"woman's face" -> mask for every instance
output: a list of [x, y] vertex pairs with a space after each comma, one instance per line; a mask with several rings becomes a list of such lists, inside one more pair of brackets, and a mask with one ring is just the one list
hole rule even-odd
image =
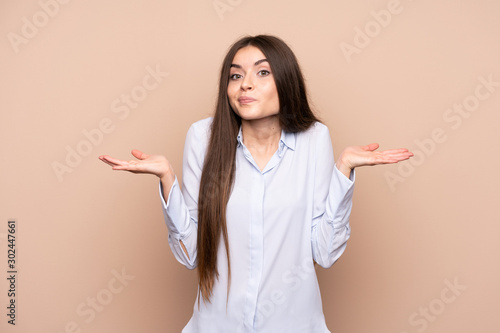
[[230, 105], [235, 113], [245, 120], [255, 120], [277, 115], [279, 112], [279, 99], [275, 82], [270, 66], [263, 53], [257, 47], [251, 46], [246, 46], [238, 51], [235, 55], [230, 70], [230, 77], [227, 91]]

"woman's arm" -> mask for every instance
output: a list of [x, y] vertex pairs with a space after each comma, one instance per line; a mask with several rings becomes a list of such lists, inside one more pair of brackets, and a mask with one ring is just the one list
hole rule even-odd
[[343, 151], [334, 165], [333, 152], [329, 132], [326, 126], [320, 126], [321, 131], [317, 132], [316, 149], [316, 160], [313, 219], [312, 228], [312, 241], [313, 257], [316, 262], [323, 267], [328, 268], [338, 259], [345, 249], [346, 243], [350, 236], [350, 231], [349, 219], [352, 207], [352, 199], [355, 176], [355, 168], [360, 166], [395, 163], [409, 158], [414, 155], [405, 148], [374, 152], [380, 146], [375, 143], [364, 146], [356, 146], [348, 147]]
[[121, 161], [105, 155], [98, 157], [104, 162], [112, 166], [112, 170], [122, 170], [134, 173], [154, 174], [160, 178], [159, 189], [164, 217], [169, 231], [168, 240], [173, 253], [177, 260], [190, 269], [196, 268], [197, 217], [197, 211], [198, 191], [203, 162], [203, 145], [200, 141], [200, 135], [193, 124], [188, 132], [184, 149], [183, 164], [183, 186], [182, 191], [172, 167], [165, 157], [158, 155], [148, 155], [133, 149], [132, 154], [139, 160]]
[[327, 127], [323, 125], [318, 125], [314, 140], [315, 160], [313, 202], [313, 213], [311, 235], [312, 252], [314, 261], [324, 268], [331, 267], [342, 254], [346, 247], [346, 243], [350, 236], [351, 228], [350, 230], [349, 219], [352, 206], [352, 200], [355, 178], [355, 173], [353, 169], [346, 175], [337, 168], [334, 162], [333, 149], [331, 143], [330, 135]]
[[[182, 191], [176, 178], [170, 192], [167, 196], [168, 200], [162, 200], [162, 206], [165, 219], [169, 232], [169, 243], [176, 259], [190, 269], [194, 269], [197, 265], [197, 238], [198, 216], [198, 201], [200, 184], [206, 149], [208, 142], [211, 118], [206, 118], [191, 125], [186, 135], [183, 156]], [[162, 182], [160, 182], [160, 194], [162, 189]], [[162, 198], [166, 197], [162, 193]]]

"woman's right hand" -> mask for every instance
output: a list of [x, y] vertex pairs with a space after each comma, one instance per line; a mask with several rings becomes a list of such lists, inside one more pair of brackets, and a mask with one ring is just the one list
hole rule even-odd
[[134, 149], [131, 153], [137, 160], [124, 161], [113, 158], [107, 155], [98, 156], [100, 160], [111, 166], [113, 170], [119, 170], [128, 171], [133, 173], [152, 174], [158, 176], [162, 181], [166, 181], [172, 183], [175, 179], [175, 175], [172, 167], [169, 161], [163, 155], [149, 155]]

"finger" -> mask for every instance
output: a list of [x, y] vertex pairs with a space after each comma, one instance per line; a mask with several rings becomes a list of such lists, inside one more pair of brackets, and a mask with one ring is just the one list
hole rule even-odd
[[413, 156], [413, 154], [411, 155], [401, 155], [394, 157], [400, 161], [407, 160]]
[[105, 163], [111, 166], [113, 166], [117, 164], [111, 161], [112, 159], [111, 157], [103, 155], [102, 155], [98, 157], [100, 158], [99, 159]]
[[144, 153], [139, 150], [135, 149], [134, 148], [131, 152], [133, 156], [141, 160], [147, 159], [150, 156]]
[[374, 165], [387, 164], [391, 164], [400, 162], [401, 160], [393, 158], [377, 158], [373, 160], [372, 163], [366, 165]]
[[109, 158], [111, 157], [107, 155], [100, 155], [98, 158], [103, 161], [104, 161]]
[[377, 143], [373, 143], [369, 144], [365, 146], [361, 146], [361, 149], [368, 151], [373, 151], [379, 148], [379, 144]]
[[132, 170], [130, 165], [116, 165], [112, 167], [113, 170], [117, 170], [130, 171], [134, 171], [136, 170]]
[[413, 156], [413, 154], [411, 153], [401, 153], [399, 154], [392, 154], [383, 156], [378, 160], [383, 161], [384, 161], [388, 163], [395, 163], [401, 161], [406, 160]]
[[115, 164], [110, 162], [104, 159], [101, 159], [103, 162], [113, 167], [113, 166], [117, 165]]
[[101, 160], [111, 165], [120, 165], [127, 164], [128, 162], [121, 160], [113, 158], [109, 156], [105, 155], [106, 156], [103, 156]]
[[407, 150], [409, 149], [403, 148], [399, 148], [397, 149], [392, 149], [381, 151], [379, 152], [385, 154], [387, 153], [389, 154], [398, 153], [412, 153]]
[[382, 154], [385, 156], [405, 156], [410, 157], [415, 155], [411, 152], [405, 151], [387, 151]]
[[107, 164], [113, 167], [123, 166], [126, 167], [131, 164], [130, 163], [126, 161], [118, 160], [109, 156], [103, 156], [105, 157], [100, 160]]
[[402, 157], [407, 158], [413, 156], [413, 154], [411, 153], [403, 152], [401, 153], [387, 153], [380, 155], [381, 157], [386, 158], [398, 158]]
[[133, 172], [143, 172], [143, 168], [142, 165], [138, 164], [137, 165], [137, 161], [131, 161], [128, 163], [126, 163], [122, 165], [117, 165], [113, 166], [112, 170], [121, 170]]

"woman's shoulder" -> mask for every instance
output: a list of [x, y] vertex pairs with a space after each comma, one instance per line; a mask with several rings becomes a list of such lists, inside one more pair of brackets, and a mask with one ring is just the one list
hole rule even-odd
[[328, 131], [329, 131], [328, 126], [318, 121], [317, 121], [313, 123], [311, 127], [315, 131], [321, 132]]
[[198, 140], [208, 139], [210, 131], [210, 129], [213, 119], [213, 117], [209, 117], [202, 119], [192, 123], [187, 133], [194, 137]]
[[324, 124], [318, 121], [316, 121], [306, 130], [301, 133], [306, 136], [311, 136], [315, 137], [327, 135], [329, 136], [329, 128]]
[[192, 127], [197, 130], [200, 131], [204, 131], [209, 130], [213, 120], [213, 117], [206, 117], [208, 118], [201, 119], [193, 123], [191, 126]]
[[297, 133], [296, 138], [296, 144], [299, 146], [305, 147], [306, 150], [318, 151], [323, 149], [323, 147], [327, 147], [331, 146], [331, 137], [330, 132], [328, 126], [323, 123], [317, 121], [312, 124], [308, 129], [302, 132]]

